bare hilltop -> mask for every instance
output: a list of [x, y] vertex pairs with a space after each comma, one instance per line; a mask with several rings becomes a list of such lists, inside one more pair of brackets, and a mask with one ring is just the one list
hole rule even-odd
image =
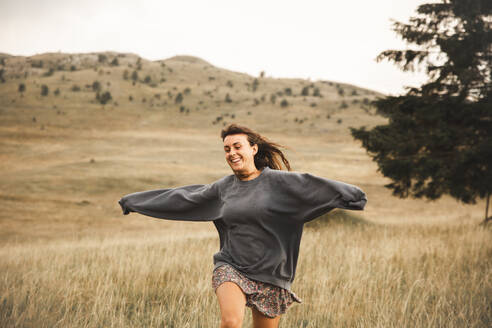
[[0, 54], [0, 67], [3, 83], [0, 87], [0, 107], [17, 108], [16, 117], [20, 119], [18, 110], [25, 111], [26, 119], [32, 119], [35, 115], [37, 124], [48, 127], [88, 128], [90, 118], [93, 129], [101, 123], [116, 128], [131, 125], [148, 125], [156, 127], [182, 127], [206, 129], [216, 129], [230, 122], [242, 122], [260, 129], [306, 133], [347, 132], [347, 126], [373, 122], [369, 110], [369, 103], [378, 93], [351, 85], [328, 81], [311, 81], [300, 79], [284, 79], [269, 77], [263, 73], [256, 77], [216, 67], [200, 58], [189, 56], [177, 56], [163, 60], [150, 61], [133, 54], [106, 52], [79, 54], [47, 53], [28, 57]]

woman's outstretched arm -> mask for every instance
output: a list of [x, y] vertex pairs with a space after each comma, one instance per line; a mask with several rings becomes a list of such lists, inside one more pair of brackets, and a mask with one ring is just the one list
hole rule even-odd
[[173, 220], [198, 221], [212, 221], [221, 217], [221, 201], [219, 188], [217, 183], [202, 185], [189, 185], [181, 187], [137, 192], [123, 196], [119, 201], [121, 207], [124, 215], [135, 212], [152, 217]]
[[346, 183], [317, 176], [307, 173], [279, 171], [276, 180], [283, 186], [284, 194], [290, 201], [286, 203], [295, 208], [298, 214], [298, 219], [306, 222], [311, 220], [336, 208], [352, 210], [363, 210], [367, 201], [367, 196], [359, 187]]

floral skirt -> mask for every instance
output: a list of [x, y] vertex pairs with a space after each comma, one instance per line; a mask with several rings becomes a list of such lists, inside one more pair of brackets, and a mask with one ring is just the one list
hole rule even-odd
[[288, 307], [294, 302], [302, 303], [302, 300], [292, 292], [280, 287], [266, 283], [249, 279], [236, 270], [231, 266], [226, 264], [218, 267], [214, 270], [212, 280], [212, 287], [216, 290], [223, 282], [235, 282], [242, 290], [246, 296], [246, 306], [251, 307], [255, 307], [266, 316], [272, 318], [285, 313]]

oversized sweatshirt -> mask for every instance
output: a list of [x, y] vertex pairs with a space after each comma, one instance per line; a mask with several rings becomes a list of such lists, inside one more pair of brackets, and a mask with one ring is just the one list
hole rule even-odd
[[135, 212], [152, 217], [173, 220], [196, 221], [213, 221], [219, 235], [220, 249], [213, 257], [215, 268], [224, 264], [230, 264], [248, 278], [272, 284], [289, 290], [295, 276], [303, 227], [305, 223], [335, 208], [354, 210], [362, 210], [367, 202], [366, 194], [358, 187], [345, 183], [320, 177], [306, 173], [276, 170], [264, 166], [259, 176], [249, 181], [242, 181], [233, 174], [222, 178], [210, 184], [198, 184], [172, 188], [137, 192], [123, 196], [119, 201], [125, 215]]

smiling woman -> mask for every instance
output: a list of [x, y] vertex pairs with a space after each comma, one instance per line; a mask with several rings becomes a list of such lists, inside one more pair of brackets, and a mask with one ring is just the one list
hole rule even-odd
[[280, 170], [281, 166], [280, 159], [290, 172], [290, 165], [280, 149], [280, 145], [270, 141], [248, 128], [234, 124], [230, 124], [226, 129], [222, 130], [221, 134], [224, 144], [224, 148], [226, 156], [226, 160], [235, 174], [243, 180], [248, 180], [253, 179], [260, 174], [258, 169], [266, 166]]
[[[220, 241], [220, 250], [213, 256], [214, 266], [212, 285], [216, 293], [221, 312], [221, 327], [242, 327], [245, 305], [251, 308], [255, 327], [277, 327], [281, 316], [293, 302], [302, 302], [290, 289], [295, 275], [303, 227], [305, 223], [336, 208], [362, 210], [367, 202], [366, 194], [356, 186], [304, 173], [290, 171], [290, 165], [277, 144], [269, 141], [249, 128], [233, 124], [221, 131], [226, 160], [234, 173], [207, 185], [190, 185], [181, 187], [138, 192], [124, 196], [119, 202], [125, 215], [134, 212], [154, 217], [173, 220], [202, 221], [212, 221], [217, 229]], [[282, 163], [289, 171], [282, 171]]]

